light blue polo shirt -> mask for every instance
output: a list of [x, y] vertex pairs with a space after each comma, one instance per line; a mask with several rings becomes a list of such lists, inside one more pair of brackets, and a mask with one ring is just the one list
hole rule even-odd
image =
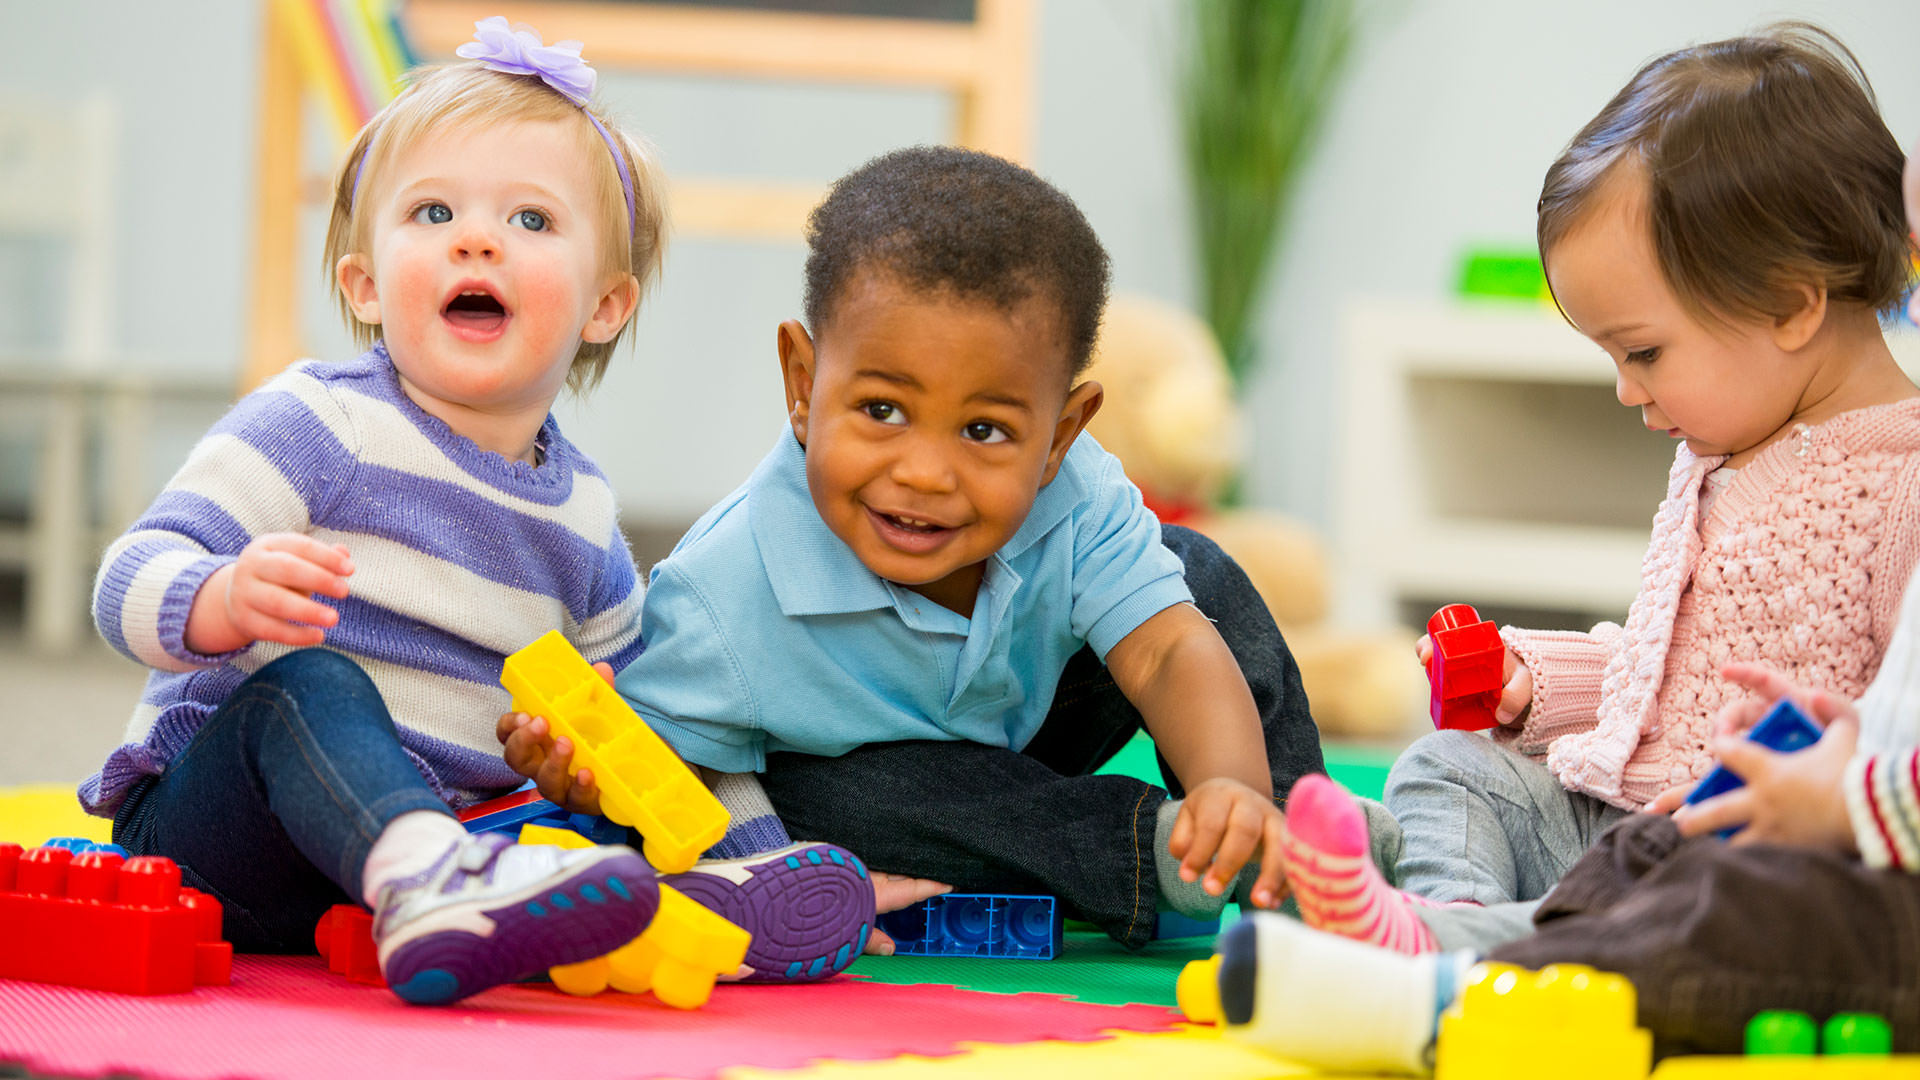
[[989, 560], [971, 620], [870, 572], [823, 521], [808, 495], [803, 448], [786, 430], [743, 487], [709, 511], [651, 573], [642, 612], [643, 653], [619, 674], [616, 685], [625, 697], [686, 760], [724, 772], [761, 771], [768, 753], [788, 750], [835, 757], [865, 743], [902, 740], [966, 740], [1020, 750], [1044, 722], [1065, 663], [1087, 643], [1101, 656], [1149, 617], [1190, 598], [1179, 559], [1160, 542], [1160, 526], [1115, 458], [1083, 433], [1014, 536]]

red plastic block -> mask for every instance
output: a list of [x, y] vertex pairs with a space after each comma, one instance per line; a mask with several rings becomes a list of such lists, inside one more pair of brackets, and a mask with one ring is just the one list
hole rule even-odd
[[331, 907], [316, 925], [315, 936], [317, 951], [326, 962], [330, 971], [344, 975], [349, 981], [364, 985], [383, 987], [387, 985], [378, 965], [377, 952], [371, 932], [372, 915], [358, 905], [342, 904]]
[[222, 908], [213, 898], [180, 884], [180, 869], [169, 859], [147, 856], [125, 859], [111, 852], [97, 851], [76, 855], [64, 848], [42, 847], [24, 851], [17, 844], [0, 844], [0, 977], [135, 994], [164, 994], [190, 991], [196, 984], [226, 984], [231, 980], [232, 946], [221, 938]]
[[1454, 603], [1440, 609], [1429, 621], [1427, 629], [1433, 649], [1427, 665], [1431, 691], [1430, 710], [1436, 728], [1473, 731], [1496, 727], [1495, 713], [1503, 687], [1505, 647], [1493, 622], [1481, 620], [1472, 606]]

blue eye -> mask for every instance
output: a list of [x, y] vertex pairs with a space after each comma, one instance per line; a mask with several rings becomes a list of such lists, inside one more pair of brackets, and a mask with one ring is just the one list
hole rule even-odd
[[548, 227], [547, 217], [540, 211], [529, 209], [524, 209], [515, 212], [510, 218], [511, 222], [530, 231], [545, 231]]
[[901, 424], [905, 422], [905, 418], [898, 407], [888, 402], [877, 401], [863, 404], [860, 408], [872, 419], [885, 424]]
[[451, 221], [453, 217], [451, 210], [443, 204], [435, 202], [424, 204], [416, 208], [410, 217], [411, 221], [422, 224], [443, 224]]
[[1006, 441], [1009, 437], [1005, 430], [993, 423], [982, 421], [975, 421], [964, 426], [963, 433], [967, 439], [982, 443], [994, 443]]

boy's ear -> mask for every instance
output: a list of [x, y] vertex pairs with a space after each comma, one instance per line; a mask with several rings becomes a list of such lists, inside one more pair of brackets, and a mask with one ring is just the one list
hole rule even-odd
[[1802, 304], [1794, 313], [1774, 320], [1771, 334], [1775, 345], [1785, 352], [1795, 352], [1807, 345], [1815, 336], [1823, 324], [1828, 308], [1828, 295], [1826, 287], [1803, 283], [1795, 287], [1802, 295]]
[[1100, 383], [1087, 380], [1072, 389], [1054, 427], [1048, 458], [1041, 482], [1042, 487], [1052, 481], [1072, 444], [1100, 408], [1104, 399], [1104, 389]]
[[639, 282], [633, 274], [625, 274], [611, 284], [604, 293], [581, 333], [582, 340], [589, 343], [606, 343], [616, 337], [637, 308], [640, 292]]
[[353, 253], [341, 257], [336, 266], [336, 279], [341, 293], [356, 319], [365, 324], [377, 325], [381, 323], [380, 305], [376, 286], [371, 271], [371, 259], [363, 253]]
[[814, 378], [815, 352], [814, 345], [804, 326], [797, 320], [786, 320], [777, 329], [777, 346], [789, 412], [789, 421], [796, 438], [804, 448], [807, 441], [807, 426]]

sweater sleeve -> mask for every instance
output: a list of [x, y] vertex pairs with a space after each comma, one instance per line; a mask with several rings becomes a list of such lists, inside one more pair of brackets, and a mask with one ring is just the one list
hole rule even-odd
[[180, 672], [217, 665], [234, 654], [195, 654], [183, 640], [196, 592], [217, 569], [233, 562], [252, 539], [271, 532], [308, 532], [337, 489], [350, 481], [354, 463], [352, 424], [323, 383], [295, 369], [243, 399], [204, 436], [147, 511], [106, 552], [94, 586], [93, 613], [100, 634], [121, 653], [152, 668]]
[[632, 556], [624, 535], [615, 523], [612, 528], [602, 566], [597, 574], [590, 601], [591, 610], [578, 628], [572, 644], [589, 662], [607, 662], [617, 672], [624, 670], [643, 650], [640, 629], [641, 600], [643, 593]]
[[1856, 842], [1866, 865], [1876, 869], [1893, 869], [1920, 874], [1920, 792], [1920, 750], [1909, 749], [1887, 753], [1858, 755], [1849, 764], [1842, 785]]
[[1501, 629], [1503, 640], [1529, 670], [1532, 680], [1532, 702], [1519, 724], [1493, 730], [1492, 737], [1517, 752], [1536, 759], [1543, 758], [1552, 742], [1563, 735], [1588, 731], [1596, 727], [1603, 672], [1622, 631], [1618, 624], [1600, 623], [1589, 632], [1527, 630], [1508, 626]]
[[1887, 516], [1871, 564], [1869, 606], [1873, 641], [1878, 653], [1889, 648], [1901, 616], [1903, 599], [1920, 555], [1920, 454], [1915, 454], [1902, 467], [1895, 482], [1892, 497], [1883, 503]]

